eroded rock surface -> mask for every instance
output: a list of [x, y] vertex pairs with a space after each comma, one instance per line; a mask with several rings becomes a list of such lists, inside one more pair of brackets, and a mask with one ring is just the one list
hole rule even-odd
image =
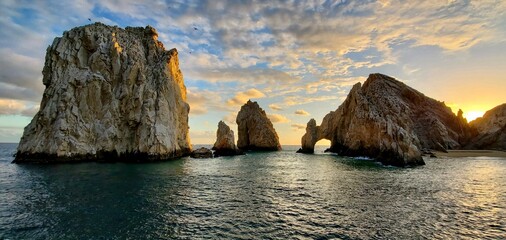
[[424, 164], [420, 149], [457, 149], [465, 144], [473, 133], [461, 113], [458, 117], [443, 103], [430, 98], [400, 82], [388, 76], [380, 74], [371, 74], [363, 86], [359, 83], [354, 85], [347, 98], [339, 108], [325, 116], [320, 126], [316, 126], [313, 118], [308, 124], [305, 134], [302, 138], [302, 147], [300, 152], [310, 153], [314, 151], [314, 144], [321, 139], [327, 139], [331, 141], [330, 151], [343, 155], [352, 156], [365, 156], [375, 158], [385, 164], [397, 166], [416, 165]]
[[151, 27], [128, 27], [124, 29], [96, 23], [64, 32], [62, 37], [55, 38], [52, 44], [47, 50], [43, 72], [43, 83], [46, 87], [39, 111], [25, 130], [18, 148], [15, 162], [40, 162], [104, 160], [109, 161], [136, 161], [161, 160], [188, 155], [191, 151], [188, 129], [188, 118], [189, 106], [186, 101], [186, 90], [179, 66], [177, 49], [166, 51], [162, 43], [157, 40], [157, 31]]
[[469, 144], [466, 147], [466, 149], [487, 149], [502, 150], [506, 150], [506, 104], [502, 104], [486, 112], [483, 117], [479, 118], [469, 123], [472, 127], [476, 128], [479, 134], [471, 140]]
[[242, 106], [237, 116], [236, 121], [238, 125], [238, 142], [237, 144], [238, 148], [245, 150], [253, 150], [276, 151], [281, 150], [281, 147], [278, 136], [271, 122], [264, 111], [259, 106], [257, 102], [252, 102], [248, 100], [246, 104]]
[[217, 139], [212, 149], [214, 150], [214, 155], [215, 157], [220, 156], [229, 156], [245, 154], [239, 149], [238, 149], [235, 143], [235, 139], [233, 130], [231, 130], [229, 126], [222, 121], [220, 121], [218, 125], [217, 135]]

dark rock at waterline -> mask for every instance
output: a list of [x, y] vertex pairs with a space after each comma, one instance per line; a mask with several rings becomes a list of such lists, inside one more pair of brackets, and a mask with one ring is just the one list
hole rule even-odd
[[210, 149], [203, 147], [200, 148], [191, 152], [190, 157], [195, 158], [213, 158], [213, 153]]
[[244, 155], [245, 155], [245, 152], [240, 149], [217, 149], [219, 150], [214, 150], [214, 157], [227, 156]]

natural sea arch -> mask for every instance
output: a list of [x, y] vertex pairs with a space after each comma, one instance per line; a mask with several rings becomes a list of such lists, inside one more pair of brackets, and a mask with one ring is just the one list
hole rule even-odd
[[330, 146], [332, 146], [331, 141], [326, 137], [324, 133], [322, 133], [320, 126], [316, 126], [316, 122], [313, 118], [307, 123], [306, 132], [304, 135], [301, 140], [302, 146], [297, 152], [300, 153], [314, 153], [315, 144], [323, 140], [323, 142], [328, 141]]
[[327, 149], [330, 148], [331, 144], [331, 141], [327, 139], [323, 138], [319, 140], [315, 143], [314, 148], [319, 150], [318, 151], [319, 153], [321, 148], [321, 147], [325, 147], [321, 152], [322, 152]]

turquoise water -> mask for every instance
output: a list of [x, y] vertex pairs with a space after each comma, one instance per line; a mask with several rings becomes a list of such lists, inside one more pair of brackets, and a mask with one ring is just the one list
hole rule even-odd
[[317, 150], [317, 155], [295, 154], [296, 147], [285, 146], [285, 151], [266, 153], [250, 153], [244, 156], [198, 159], [186, 158], [168, 162], [144, 164], [109, 164], [91, 163], [48, 165], [24, 165], [10, 164], [17, 144], [0, 144], [0, 239], [214, 239], [367, 239], [371, 238], [400, 239], [426, 238], [449, 239], [498, 239], [506, 237], [506, 158], [490, 158], [426, 159], [426, 166], [403, 169], [383, 166], [368, 160], [360, 160], [323, 154], [323, 148]]

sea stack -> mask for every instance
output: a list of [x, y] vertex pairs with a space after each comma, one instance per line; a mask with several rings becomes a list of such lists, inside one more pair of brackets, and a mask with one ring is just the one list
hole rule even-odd
[[239, 149], [246, 150], [275, 151], [281, 150], [281, 147], [278, 136], [271, 122], [267, 116], [264, 110], [261, 109], [257, 102], [253, 102], [249, 100], [246, 104], [242, 106], [237, 116], [236, 121], [238, 125], [238, 141], [237, 145]]
[[214, 155], [215, 157], [220, 156], [229, 156], [245, 154], [239, 149], [238, 149], [235, 143], [235, 139], [233, 130], [231, 130], [229, 126], [222, 121], [218, 122], [217, 139], [212, 149], [214, 150]]
[[506, 104], [502, 104], [488, 111], [481, 117], [475, 120], [470, 122], [471, 127], [475, 128], [478, 133], [470, 142], [466, 147], [466, 149], [478, 149], [499, 150], [506, 151]]
[[330, 151], [347, 156], [365, 156], [374, 158], [385, 164], [394, 166], [423, 165], [421, 149], [458, 149], [468, 142], [473, 133], [471, 129], [461, 114], [457, 116], [443, 103], [430, 98], [391, 77], [380, 74], [371, 74], [364, 84], [357, 83], [352, 88], [346, 99], [336, 111], [331, 112], [325, 116], [320, 126], [316, 126], [314, 119], [309, 122], [305, 134], [301, 139], [302, 147], [299, 152], [310, 153], [314, 152], [314, 144], [321, 139], [327, 139], [331, 141]]
[[179, 66], [177, 49], [166, 51], [162, 43], [157, 40], [157, 31], [150, 26], [121, 28], [96, 23], [89, 25], [75, 28], [54, 39], [52, 45], [47, 48], [43, 73], [43, 82], [45, 89], [39, 111], [25, 129], [14, 162], [65, 162], [88, 161], [143, 161], [164, 160], [188, 155], [191, 151], [188, 122], [189, 105], [186, 101], [186, 89]]

